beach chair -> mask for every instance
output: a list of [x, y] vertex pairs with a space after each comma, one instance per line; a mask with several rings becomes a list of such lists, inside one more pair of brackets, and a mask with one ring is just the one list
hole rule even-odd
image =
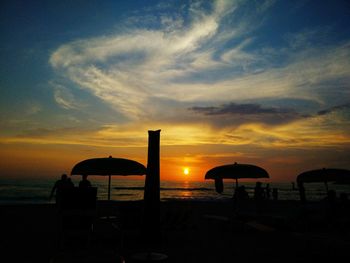
[[76, 245], [88, 246], [90, 243], [93, 230], [93, 225], [96, 215], [96, 203], [97, 189], [96, 187], [82, 188], [73, 187], [62, 190], [61, 199], [58, 216], [59, 218], [59, 228], [60, 246], [65, 247], [73, 244]]
[[96, 219], [94, 225], [94, 229], [93, 234], [96, 246], [101, 247], [115, 249], [120, 252], [124, 251], [123, 250], [124, 236], [124, 232], [122, 216], [119, 210], [115, 209], [113, 213], [107, 213], [107, 215], [99, 215]]

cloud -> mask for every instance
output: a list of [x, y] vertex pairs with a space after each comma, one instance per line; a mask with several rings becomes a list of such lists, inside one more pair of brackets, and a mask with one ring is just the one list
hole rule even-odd
[[77, 109], [79, 105], [79, 104], [70, 90], [61, 85], [52, 83], [52, 84], [54, 87], [54, 98], [57, 104], [61, 107], [68, 110], [73, 109]]
[[337, 147], [335, 148], [349, 147], [350, 138], [348, 134], [349, 127], [341, 127], [340, 130], [338, 125], [345, 125], [338, 120], [333, 121], [316, 117], [303, 119], [277, 126], [267, 126], [263, 124], [255, 123], [247, 123], [233, 129], [225, 129], [226, 133], [222, 140], [223, 144], [258, 146], [268, 148], [294, 148], [299, 149], [322, 148], [328, 148]]
[[[169, 122], [164, 121], [158, 122], [146, 121], [141, 123], [137, 122], [132, 122], [124, 124], [94, 125], [83, 127], [77, 124], [64, 127], [55, 126], [44, 128], [38, 127], [22, 131], [18, 130], [17, 135], [12, 137], [2, 134], [1, 138], [4, 143], [25, 143], [48, 144], [81, 145], [103, 147], [147, 147], [147, 130], [162, 129], [162, 145], [179, 147], [188, 146], [207, 146], [214, 152], [222, 148], [233, 146], [236, 152], [245, 149], [253, 152], [258, 148], [270, 149], [293, 148], [297, 149], [324, 148], [341, 149], [345, 147], [350, 147], [350, 126], [344, 115], [328, 114], [321, 115], [315, 114], [306, 118], [301, 117], [292, 121], [283, 115], [276, 118], [274, 113], [267, 113], [279, 111], [261, 106], [256, 108], [248, 105], [249, 110], [238, 107], [234, 110], [234, 114], [227, 113], [216, 115], [192, 114], [186, 122], [181, 122], [177, 119]], [[241, 112], [248, 113], [242, 116]]]
[[206, 115], [216, 115], [229, 114], [250, 115], [273, 114], [284, 114], [295, 113], [295, 111], [291, 109], [277, 108], [265, 108], [258, 104], [243, 104], [229, 103], [231, 104], [226, 104], [222, 105], [219, 107], [196, 107], [190, 108], [191, 110], [204, 113]]
[[[320, 116], [325, 116], [332, 113], [336, 113], [340, 111], [348, 111], [350, 108], [350, 104], [348, 103], [331, 107], [317, 112], [301, 113], [292, 108], [274, 107], [265, 107], [259, 104], [253, 103], [238, 104], [232, 102], [227, 104], [223, 104], [219, 106], [196, 106], [188, 108], [188, 110], [207, 117], [207, 121], [213, 123], [213, 125], [228, 126], [236, 125], [236, 126], [248, 123], [259, 123], [271, 125], [278, 125], [285, 124], [299, 120], [316, 118]], [[311, 102], [306, 102], [310, 104]]]
[[[151, 122], [158, 123], [162, 121], [175, 124], [208, 122], [216, 127], [221, 127], [228, 124], [235, 127], [247, 123], [262, 123], [272, 125], [281, 125], [301, 119], [322, 109], [313, 107], [313, 112], [301, 110], [297, 104], [290, 108], [268, 104], [269, 100], [287, 100], [291, 98], [301, 101], [311, 101], [317, 105], [328, 107], [335, 104], [343, 104], [350, 92], [348, 84], [350, 79], [350, 43], [345, 41], [337, 43], [324, 41], [317, 45], [312, 45], [315, 39], [326, 38], [321, 28], [315, 29], [309, 28], [293, 34], [289, 33], [281, 40], [287, 41], [286, 46], [278, 47], [259, 43], [258, 34], [254, 34], [256, 29], [263, 26], [268, 10], [272, 7], [275, 1], [266, 1], [262, 4], [227, 1], [203, 2], [195, 1], [177, 8], [181, 12], [169, 12], [173, 6], [158, 7], [157, 12], [145, 14], [146, 21], [137, 12], [126, 24], [113, 34], [78, 40], [63, 44], [52, 53], [49, 62], [59, 77], [66, 79], [83, 90], [88, 92], [123, 116], [131, 123]], [[75, 103], [73, 94], [66, 88], [55, 91], [56, 101], [65, 109], [74, 108]], [[192, 106], [192, 114], [187, 110], [193, 105], [222, 105], [210, 108]], [[258, 101], [267, 101], [261, 106]], [[253, 4], [255, 8], [246, 8]], [[332, 29], [327, 27], [327, 33]], [[218, 117], [214, 120], [208, 118]]]
[[[196, 9], [191, 9], [191, 23], [183, 24], [183, 17], [161, 14], [162, 28], [156, 29], [137, 28], [113, 35], [75, 41], [61, 46], [50, 56], [50, 63], [57, 73], [72, 81], [114, 107], [118, 111], [124, 114], [131, 119], [135, 120], [144, 118], [146, 109], [143, 104], [151, 96], [171, 98], [171, 90], [167, 87], [181, 78], [210, 69], [220, 67], [226, 67], [224, 63], [213, 58], [214, 50], [210, 46], [206, 47], [211, 40], [220, 36], [219, 28], [220, 22], [225, 16], [234, 11], [234, 2], [228, 1], [218, 1], [213, 3], [212, 13], [202, 8]], [[176, 21], [176, 27], [169, 27], [169, 21]]]
[[346, 103], [348, 104], [339, 105], [329, 108], [322, 110], [317, 113], [319, 115], [324, 115], [339, 111], [344, 110], [349, 110], [350, 108], [350, 103]]
[[196, 106], [188, 109], [197, 113], [202, 114], [209, 117], [208, 121], [212, 122], [215, 125], [225, 125], [223, 126], [241, 125], [245, 123], [262, 123], [272, 125], [279, 125], [298, 120], [309, 116], [305, 114], [301, 114], [290, 108], [272, 107], [262, 107], [261, 105], [249, 103], [245, 104], [230, 103], [228, 104], [224, 104], [218, 107], [214, 106], [206, 107], [200, 107]]

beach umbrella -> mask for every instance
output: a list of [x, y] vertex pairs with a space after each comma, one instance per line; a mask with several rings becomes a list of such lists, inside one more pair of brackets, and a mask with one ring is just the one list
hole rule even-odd
[[238, 179], [243, 178], [269, 178], [268, 172], [262, 168], [258, 166], [249, 164], [241, 164], [236, 163], [232, 164], [218, 166], [213, 168], [208, 171], [205, 176], [205, 179], [214, 179], [215, 181], [216, 188], [218, 192], [223, 191], [223, 187], [222, 182], [223, 179], [236, 179], [236, 188], [238, 185]]
[[146, 169], [144, 165], [133, 160], [121, 158], [113, 158], [111, 156], [107, 158], [94, 158], [85, 160], [78, 163], [74, 166], [71, 172], [71, 175], [96, 175], [107, 176], [109, 177], [108, 186], [108, 200], [110, 200], [110, 194], [111, 176], [114, 175], [124, 176], [133, 175], [142, 175], [146, 174]]
[[297, 176], [297, 183], [299, 186], [305, 183], [317, 182], [321, 182], [325, 183], [327, 191], [328, 191], [328, 182], [346, 183], [350, 183], [350, 170], [333, 168], [322, 168], [324, 169], [319, 169], [307, 171], [302, 173]]

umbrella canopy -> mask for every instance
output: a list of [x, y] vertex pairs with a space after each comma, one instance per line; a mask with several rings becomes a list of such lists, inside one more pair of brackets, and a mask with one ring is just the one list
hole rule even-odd
[[143, 175], [146, 173], [146, 169], [144, 165], [133, 160], [126, 159], [120, 158], [112, 158], [111, 156], [108, 158], [98, 158], [88, 159], [80, 162], [75, 165], [71, 171], [71, 175], [96, 175], [109, 176], [108, 193], [108, 200], [110, 200], [110, 185], [111, 175], [119, 175], [123, 176], [132, 175]]
[[238, 179], [243, 178], [269, 178], [269, 175], [266, 170], [258, 166], [253, 165], [249, 164], [243, 164], [233, 163], [235, 164], [230, 164], [226, 165], [218, 166], [208, 171], [205, 176], [205, 179], [212, 179], [216, 180], [216, 185], [220, 186], [219, 189], [222, 192], [221, 186], [222, 187], [221, 183], [218, 183], [224, 179], [236, 179], [236, 185], [238, 185]]
[[350, 182], [350, 170], [343, 169], [329, 168], [322, 168], [324, 169], [319, 169], [307, 171], [302, 173], [297, 176], [297, 182], [298, 184], [302, 183], [321, 182], [340, 182], [338, 183], [345, 182]]
[[306, 203], [305, 187], [304, 189], [303, 183], [322, 182], [325, 184], [327, 192], [328, 192], [328, 186], [327, 182], [348, 183], [350, 183], [350, 170], [343, 169], [329, 168], [322, 168], [324, 169], [319, 169], [307, 171], [302, 173], [297, 176], [297, 182], [301, 201]]

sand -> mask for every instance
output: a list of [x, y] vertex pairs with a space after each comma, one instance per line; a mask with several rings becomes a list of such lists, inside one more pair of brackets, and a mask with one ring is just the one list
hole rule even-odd
[[[295, 201], [266, 202], [257, 208], [254, 202], [241, 203], [235, 213], [231, 202], [171, 201], [161, 203], [161, 235], [159, 242], [151, 243], [148, 238], [142, 235], [140, 229], [142, 221], [142, 202], [114, 202], [110, 205], [99, 201], [97, 208], [97, 217], [102, 219], [95, 219], [94, 230], [88, 242], [83, 238], [70, 239], [64, 246], [60, 242], [60, 228], [55, 205], [47, 204], [19, 205], [0, 205], [1, 217], [1, 246], [2, 262], [51, 262], [68, 262], [64, 255], [74, 255], [76, 262], [117, 262], [116, 255], [121, 255], [128, 262], [132, 262], [133, 255], [147, 251], [162, 253], [168, 256], [167, 262], [234, 262], [238, 260], [252, 261], [262, 260], [292, 262], [320, 259], [334, 259], [346, 256], [350, 247], [350, 222], [348, 212], [342, 212], [334, 219], [329, 218], [323, 204], [315, 203], [304, 206]], [[115, 228], [112, 223], [122, 226], [122, 232]], [[102, 218], [107, 215], [117, 215], [117, 218]]]

